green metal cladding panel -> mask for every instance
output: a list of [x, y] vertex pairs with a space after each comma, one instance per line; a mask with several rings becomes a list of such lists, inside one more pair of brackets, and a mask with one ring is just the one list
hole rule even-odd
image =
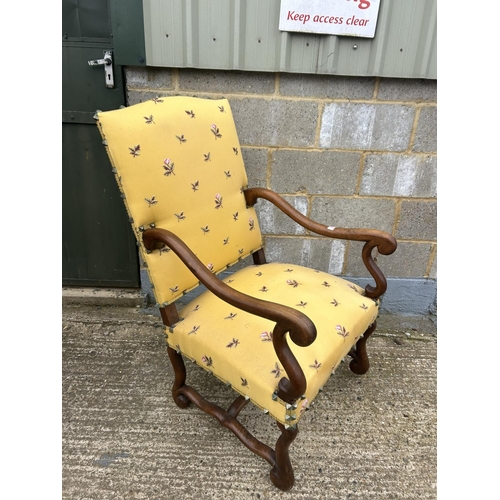
[[278, 30], [280, 0], [143, 0], [143, 24], [146, 59], [147, 66], [232, 70], [309, 73], [340, 75], [437, 79], [437, 0], [381, 0], [377, 26], [374, 38], [283, 32]]
[[143, 11], [143, 0], [109, 0], [111, 21], [112, 26], [114, 50], [114, 59], [116, 64], [123, 66], [143, 66], [146, 64], [145, 41]]

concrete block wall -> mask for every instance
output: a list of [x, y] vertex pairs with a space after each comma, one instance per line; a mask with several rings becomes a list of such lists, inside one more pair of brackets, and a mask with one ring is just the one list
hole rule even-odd
[[[389, 279], [389, 287], [383, 302], [386, 311], [399, 314], [436, 314], [437, 198], [436, 186], [437, 168], [437, 81], [291, 74], [134, 67], [125, 68], [128, 105], [158, 96], [189, 95], [211, 98], [227, 97], [234, 114], [250, 185], [267, 187], [279, 193], [301, 212], [319, 222], [339, 227], [370, 227], [388, 231], [398, 239], [398, 248], [390, 257], [379, 256], [378, 264]], [[321, 238], [311, 234], [285, 217], [269, 203], [261, 200], [257, 206], [269, 261], [280, 260], [309, 266], [347, 277], [361, 284], [366, 283], [369, 276], [360, 259], [362, 244]]]

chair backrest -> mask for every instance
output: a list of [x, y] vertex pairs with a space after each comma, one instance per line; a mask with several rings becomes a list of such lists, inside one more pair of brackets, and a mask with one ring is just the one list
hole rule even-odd
[[216, 274], [262, 247], [262, 238], [254, 208], [246, 206], [243, 190], [247, 185], [247, 178], [231, 109], [226, 99], [212, 100], [191, 97], [173, 96], [157, 98], [128, 107], [106, 112], [98, 112], [96, 118], [121, 192], [154, 289], [156, 300], [161, 305], [169, 304], [199, 284], [197, 279], [171, 250], [165, 248], [148, 253], [143, 246], [141, 232], [151, 227], [165, 228], [179, 236], [208, 268]]

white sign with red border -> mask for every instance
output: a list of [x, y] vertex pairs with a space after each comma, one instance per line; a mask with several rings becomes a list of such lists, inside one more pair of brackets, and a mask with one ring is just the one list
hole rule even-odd
[[380, 0], [281, 0], [279, 30], [288, 31], [374, 38], [380, 4]]

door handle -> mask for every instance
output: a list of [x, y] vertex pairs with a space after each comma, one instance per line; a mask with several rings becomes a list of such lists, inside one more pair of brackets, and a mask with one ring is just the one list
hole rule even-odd
[[105, 72], [105, 80], [106, 88], [114, 88], [114, 79], [112, 59], [112, 52], [108, 50], [109, 51], [104, 51], [104, 57], [101, 59], [92, 60], [88, 61], [89, 66], [98, 66], [103, 65]]

